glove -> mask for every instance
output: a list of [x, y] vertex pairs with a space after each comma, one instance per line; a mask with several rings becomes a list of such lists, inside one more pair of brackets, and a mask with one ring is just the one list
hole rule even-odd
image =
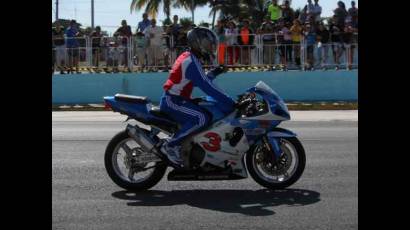
[[238, 109], [241, 110], [245, 108], [249, 105], [251, 101], [250, 99], [245, 99], [247, 100], [244, 100], [240, 102], [236, 102], [234, 106]]
[[210, 71], [213, 75], [215, 77], [227, 71], [227, 68], [223, 65], [221, 65], [215, 68]]

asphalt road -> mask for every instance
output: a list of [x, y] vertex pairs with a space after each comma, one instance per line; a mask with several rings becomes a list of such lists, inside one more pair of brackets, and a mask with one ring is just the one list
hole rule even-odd
[[135, 194], [126, 192], [111, 181], [104, 168], [103, 157], [106, 145], [112, 136], [126, 126], [121, 122], [125, 117], [109, 112], [53, 112], [52, 131], [52, 223], [53, 229], [282, 229], [358, 229], [358, 146], [357, 111], [315, 111], [307, 112], [290, 111], [294, 121], [289, 121], [280, 126], [296, 131], [306, 150], [307, 160], [305, 172], [298, 182], [285, 191], [270, 191], [260, 186], [250, 178], [232, 181], [184, 182], [169, 181], [165, 178], [148, 192]]

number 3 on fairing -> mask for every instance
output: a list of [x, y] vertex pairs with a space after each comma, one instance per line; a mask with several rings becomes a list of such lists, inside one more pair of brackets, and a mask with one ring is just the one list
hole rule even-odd
[[220, 148], [220, 143], [222, 139], [221, 138], [218, 133], [210, 132], [208, 133], [207, 133], [203, 136], [209, 139], [209, 142], [201, 142], [202, 146], [207, 150], [213, 152], [215, 152], [219, 150]]

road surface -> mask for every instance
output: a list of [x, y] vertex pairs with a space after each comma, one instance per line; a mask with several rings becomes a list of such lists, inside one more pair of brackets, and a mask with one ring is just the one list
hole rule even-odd
[[111, 181], [104, 168], [103, 157], [106, 145], [112, 136], [125, 127], [125, 117], [111, 112], [52, 112], [52, 229], [240, 229], [345, 229], [358, 229], [358, 127], [357, 111], [291, 111], [292, 121], [285, 122], [281, 127], [288, 128], [297, 133], [305, 148], [307, 156], [306, 170], [299, 181], [287, 190], [274, 192], [263, 188], [251, 179], [229, 181], [187, 182], [169, 181], [165, 178], [148, 192], [135, 194], [126, 192]]

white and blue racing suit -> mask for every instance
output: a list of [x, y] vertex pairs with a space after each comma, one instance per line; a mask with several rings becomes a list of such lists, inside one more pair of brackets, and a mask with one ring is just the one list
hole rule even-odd
[[193, 87], [198, 87], [206, 94], [214, 98], [217, 102], [216, 106], [223, 112], [227, 114], [233, 111], [235, 103], [233, 99], [226, 94], [214, 84], [211, 82], [215, 77], [212, 71], [207, 74], [205, 74], [201, 64], [197, 57], [193, 53], [186, 51], [178, 57], [173, 66], [168, 78], [163, 87], [165, 91], [160, 103], [160, 110], [166, 113], [183, 127], [175, 134], [168, 144], [169, 147], [180, 146], [184, 138], [193, 133], [208, 125], [210, 121], [210, 117], [202, 108], [191, 101], [191, 96]]

